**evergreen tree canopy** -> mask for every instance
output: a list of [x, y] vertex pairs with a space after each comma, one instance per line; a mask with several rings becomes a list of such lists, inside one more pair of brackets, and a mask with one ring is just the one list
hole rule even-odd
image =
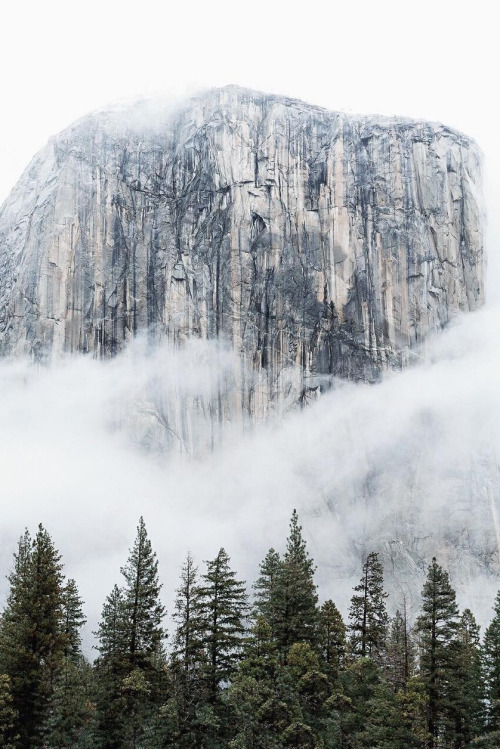
[[383, 583], [383, 569], [376, 552], [370, 552], [363, 567], [363, 575], [359, 583], [354, 589], [355, 593], [352, 598], [349, 616], [351, 623], [349, 627], [352, 654], [356, 657], [371, 657], [380, 662], [385, 652], [388, 623], [388, 617], [385, 602], [388, 594], [384, 592]]
[[488, 726], [490, 731], [500, 731], [500, 590], [495, 598], [494, 607], [494, 617], [485, 631], [483, 651], [484, 665], [484, 672], [487, 702], [487, 714]]
[[205, 654], [202, 641], [203, 625], [198, 588], [198, 571], [190, 552], [182, 568], [180, 585], [177, 589], [173, 618], [177, 626], [173, 639], [173, 648], [171, 658], [171, 666], [173, 678], [173, 693], [170, 703], [173, 714], [171, 731], [175, 736], [175, 743], [180, 747], [190, 747], [200, 745], [201, 741], [200, 733], [203, 729], [198, 716], [203, 712], [203, 704], [205, 697], [202, 679], [202, 667], [205, 662]]
[[318, 599], [314, 576], [315, 566], [307, 550], [301, 527], [298, 522], [298, 514], [294, 509], [290, 523], [290, 533], [287, 541], [286, 550], [278, 574], [275, 578], [271, 600], [271, 619], [270, 623], [281, 653], [285, 656], [292, 643], [307, 642], [316, 646], [317, 640], [318, 611], [317, 607]]
[[333, 601], [328, 600], [321, 606], [319, 616], [319, 646], [325, 667], [326, 673], [335, 680], [344, 666], [346, 654], [346, 627], [339, 611]]
[[275, 586], [281, 570], [281, 562], [279, 553], [271, 548], [260, 565], [260, 575], [252, 587], [255, 592], [254, 607], [256, 616], [263, 616], [271, 624], [274, 620], [274, 614], [273, 609]]
[[0, 622], [0, 672], [8, 676], [11, 684], [12, 706], [17, 717], [16, 732], [20, 736], [19, 745], [23, 747], [35, 746], [40, 742], [45, 719], [50, 708], [56, 674], [60, 670], [68, 640], [64, 630], [64, 591], [61, 559], [47, 531], [40, 524], [36, 536], [32, 541], [28, 531], [21, 537], [17, 553], [14, 557], [14, 570], [8, 577], [10, 588], [6, 606]]
[[393, 617], [390, 621], [387, 640], [386, 661], [386, 665], [385, 670], [387, 678], [396, 692], [405, 687], [411, 676], [413, 676], [415, 665], [415, 649], [412, 636], [409, 627], [406, 616], [406, 604], [403, 610], [403, 615], [398, 609]]
[[16, 726], [18, 723], [18, 717], [14, 708], [13, 703], [10, 680], [9, 676], [5, 674], [0, 674], [0, 746], [4, 749], [14, 749], [16, 742], [17, 744]]
[[453, 669], [449, 680], [448, 691], [448, 698], [450, 713], [445, 734], [449, 743], [457, 748], [470, 746], [474, 738], [482, 733], [484, 718], [484, 689], [481, 658], [479, 627], [470, 609], [465, 609], [459, 621], [456, 639], [451, 646], [453, 662]]
[[177, 626], [173, 640], [173, 646], [172, 657], [177, 671], [183, 674], [184, 679], [189, 681], [199, 669], [200, 663], [203, 659], [203, 652], [200, 638], [203, 625], [203, 621], [200, 616], [200, 605], [198, 587], [198, 570], [190, 553], [189, 552], [181, 571], [181, 583], [176, 592], [175, 609], [173, 618]]
[[196, 592], [197, 602], [194, 615], [202, 622], [200, 637], [206, 654], [205, 675], [211, 700], [216, 701], [221, 683], [230, 680], [234, 673], [241, 655], [245, 629], [244, 620], [248, 610], [248, 599], [245, 587], [245, 583], [236, 579], [236, 573], [229, 567], [230, 559], [226, 551], [222, 547], [215, 559], [206, 563], [207, 569]]
[[454, 651], [452, 646], [456, 639], [459, 626], [455, 592], [450, 584], [448, 574], [438, 563], [435, 557], [428, 569], [428, 575], [422, 591], [422, 613], [415, 622], [419, 641], [419, 657], [420, 676], [424, 684], [428, 701], [428, 730], [433, 742], [437, 742], [439, 737], [443, 734], [445, 724], [449, 717], [449, 683], [453, 679], [454, 659]]
[[126, 628], [124, 602], [122, 590], [115, 584], [111, 592], [107, 597], [103, 606], [101, 617], [98, 627], [98, 630], [94, 633], [97, 637], [98, 643], [96, 647], [104, 661], [108, 661], [112, 659], [123, 660], [127, 651], [126, 636]]
[[148, 536], [142, 516], [139, 521], [135, 542], [125, 565], [121, 570], [125, 583], [122, 589], [115, 585], [104, 605], [97, 633], [99, 651], [101, 656], [96, 663], [99, 687], [97, 697], [97, 742], [104, 747], [139, 746], [155, 721], [155, 712], [162, 700], [161, 685], [165, 677], [163, 642], [165, 635], [162, 625], [164, 610], [159, 598], [160, 588], [157, 559]]
[[83, 613], [83, 602], [79, 595], [78, 589], [75, 580], [69, 578], [63, 591], [63, 602], [64, 632], [66, 637], [65, 652], [65, 656], [76, 662], [81, 656], [81, 636], [80, 631], [82, 626], [86, 623], [86, 619]]
[[121, 570], [126, 582], [123, 591], [123, 608], [127, 638], [127, 647], [131, 665], [141, 665], [151, 656], [160, 652], [165, 635], [162, 625], [165, 610], [159, 599], [161, 587], [158, 576], [158, 563], [149, 540], [143, 518], [139, 520], [135, 542], [126, 564]]

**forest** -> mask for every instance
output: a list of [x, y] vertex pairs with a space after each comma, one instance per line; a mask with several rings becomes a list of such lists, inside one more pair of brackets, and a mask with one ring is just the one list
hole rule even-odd
[[61, 748], [176, 747], [188, 749], [359, 748], [500, 747], [500, 592], [494, 602], [493, 617], [483, 636], [471, 610], [460, 611], [447, 573], [434, 558], [428, 568], [418, 617], [410, 622], [404, 601], [391, 617], [378, 553], [368, 553], [353, 593], [346, 622], [332, 599], [320, 603], [314, 565], [294, 510], [283, 551], [270, 550], [261, 563], [258, 578], [250, 588], [238, 576], [224, 547], [200, 570], [189, 552], [181, 570], [172, 617], [175, 627], [167, 635], [157, 559], [142, 518], [120, 578], [104, 602], [96, 636], [97, 657], [92, 662], [82, 653], [81, 630], [87, 619], [76, 582], [65, 577], [62, 560], [48, 531], [41, 524], [33, 538], [27, 530], [20, 539], [8, 579], [10, 588], [0, 620], [0, 745], [7, 749], [48, 747]]

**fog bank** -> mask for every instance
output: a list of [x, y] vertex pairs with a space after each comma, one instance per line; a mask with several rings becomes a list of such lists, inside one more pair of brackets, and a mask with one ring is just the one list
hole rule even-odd
[[[239, 574], [251, 582], [268, 547], [283, 547], [292, 510], [296, 506], [317, 567], [321, 598], [333, 597], [346, 612], [353, 584], [358, 580], [364, 555], [373, 548], [382, 554], [394, 606], [407, 594], [416, 602], [427, 564], [433, 554], [449, 569], [462, 606], [470, 605], [484, 623], [488, 618], [498, 582], [499, 552], [500, 475], [497, 456], [500, 451], [500, 344], [498, 337], [500, 309], [495, 307], [461, 318], [416, 354], [414, 368], [387, 376], [378, 386], [333, 383], [333, 390], [302, 410], [289, 404], [286, 416], [263, 425], [215, 419], [209, 407], [222, 386], [231, 389], [231, 373], [241, 364], [233, 353], [196, 341], [175, 352], [166, 348], [152, 352], [141, 342], [111, 362], [72, 358], [45, 369], [20, 360], [2, 362], [0, 369], [0, 471], [3, 506], [0, 565], [6, 574], [25, 525], [34, 532], [39, 521], [46, 526], [63, 556], [67, 575], [77, 578], [89, 618], [86, 641], [88, 646], [104, 599], [116, 580], [132, 544], [139, 515], [143, 515], [159, 560], [165, 600], [170, 607], [179, 569], [188, 548], [199, 561], [214, 557], [221, 545], [227, 549]], [[182, 446], [172, 426], [187, 416], [193, 440], [203, 447], [196, 458]], [[213, 452], [208, 447], [215, 428], [219, 431]], [[1, 593], [6, 594], [7, 582], [2, 578]]]

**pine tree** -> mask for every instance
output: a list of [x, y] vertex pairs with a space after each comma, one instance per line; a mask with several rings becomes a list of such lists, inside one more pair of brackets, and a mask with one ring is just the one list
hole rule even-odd
[[271, 548], [260, 565], [260, 575], [252, 587], [255, 592], [254, 607], [256, 617], [262, 616], [270, 623], [274, 622], [273, 602], [273, 598], [275, 587], [281, 568], [280, 554]]
[[51, 711], [46, 722], [45, 731], [49, 745], [56, 747], [70, 747], [91, 746], [91, 725], [94, 713], [93, 674], [91, 666], [82, 654], [80, 629], [86, 621], [83, 611], [83, 603], [74, 580], [69, 578], [63, 591], [63, 629], [65, 636], [65, 648], [61, 668], [55, 680]]
[[314, 576], [315, 566], [307, 550], [301, 527], [298, 522], [297, 512], [293, 510], [286, 550], [278, 574], [273, 585], [271, 604], [272, 615], [270, 623], [281, 653], [284, 658], [293, 643], [306, 642], [313, 646], [317, 644], [318, 611], [317, 607], [318, 599]]
[[45, 725], [45, 731], [47, 746], [68, 749], [90, 749], [95, 746], [93, 731], [93, 724], [95, 712], [95, 686], [93, 669], [89, 662], [82, 655], [78, 658], [67, 658], [62, 671], [55, 683], [51, 710]]
[[244, 582], [236, 580], [236, 574], [229, 566], [230, 558], [222, 547], [215, 559], [206, 563], [207, 569], [196, 592], [197, 602], [195, 614], [202, 623], [201, 640], [206, 656], [204, 671], [210, 702], [215, 703], [219, 695], [221, 684], [230, 680], [234, 674], [242, 653], [243, 637], [245, 630], [244, 621], [248, 608], [248, 599]]
[[41, 742], [44, 724], [50, 709], [56, 676], [62, 665], [66, 641], [63, 625], [63, 578], [60, 558], [47, 531], [40, 524], [35, 539], [31, 540], [28, 530], [20, 540], [18, 552], [15, 556], [14, 571], [9, 575], [10, 591], [0, 624], [0, 671], [10, 677], [13, 708], [18, 718], [16, 729], [21, 747], [35, 747]]
[[73, 579], [69, 578], [63, 591], [63, 624], [66, 642], [65, 643], [65, 657], [70, 660], [77, 661], [81, 658], [81, 635], [80, 631], [82, 627], [86, 622], [86, 618], [83, 612], [83, 602], [80, 597], [76, 583]]
[[279, 749], [281, 734], [293, 719], [293, 714], [283, 695], [280, 680], [280, 664], [276, 643], [272, 635], [271, 628], [266, 618], [258, 616], [245, 641], [243, 658], [228, 691], [229, 721], [236, 726], [236, 733], [229, 747], [269, 747], [269, 749]]
[[321, 730], [324, 716], [324, 706], [331, 693], [331, 684], [326, 674], [321, 670], [319, 657], [309, 643], [303, 642], [293, 643], [287, 657], [286, 671], [295, 697], [300, 708], [300, 722], [312, 729], [317, 741]]
[[490, 624], [485, 631], [483, 651], [487, 706], [487, 715], [488, 731], [500, 731], [500, 590], [497, 594], [494, 605], [494, 616]]
[[0, 674], [0, 746], [6, 749], [14, 749], [17, 743], [16, 726], [18, 723], [18, 718], [15, 710], [13, 706], [13, 699], [12, 699], [10, 678], [5, 674]]
[[156, 714], [164, 697], [162, 691], [166, 677], [166, 660], [163, 648], [165, 634], [161, 625], [164, 612], [159, 596], [161, 587], [158, 577], [158, 563], [141, 516], [135, 541], [126, 564], [121, 570], [126, 582], [122, 590], [116, 586], [106, 600], [97, 633], [100, 656], [96, 663], [97, 689], [97, 738], [104, 747], [138, 746], [154, 723]]
[[384, 747], [397, 749], [418, 746], [413, 741], [411, 732], [403, 719], [400, 704], [391, 688], [384, 679], [382, 670], [372, 658], [355, 658], [346, 669], [342, 676], [345, 706], [340, 715], [340, 734], [338, 746], [343, 748], [374, 747]]
[[173, 641], [173, 647], [172, 658], [176, 665], [176, 670], [181, 673], [186, 684], [193, 680], [199, 668], [202, 657], [202, 649], [200, 641], [200, 632], [202, 625], [200, 614], [198, 583], [198, 570], [194, 563], [193, 557], [189, 553], [181, 571], [181, 585], [176, 591], [177, 595], [173, 618], [177, 625]]
[[419, 664], [420, 676], [424, 684], [428, 701], [428, 730], [430, 735], [429, 746], [433, 746], [443, 734], [446, 722], [449, 718], [449, 682], [453, 678], [454, 658], [453, 645], [456, 641], [458, 628], [458, 612], [455, 592], [450, 584], [448, 573], [441, 568], [434, 557], [428, 569], [428, 575], [422, 591], [422, 613], [417, 619], [416, 630], [419, 640]]
[[127, 632], [123, 592], [115, 583], [111, 592], [107, 597], [103, 606], [101, 619], [98, 625], [98, 630], [94, 633], [98, 641], [97, 649], [100, 653], [102, 662], [119, 661], [125, 659], [127, 652]]
[[414, 676], [409, 678], [404, 687], [397, 692], [396, 697], [396, 701], [399, 707], [402, 725], [408, 732], [411, 738], [407, 743], [407, 747], [413, 747], [420, 749], [427, 747], [431, 739], [427, 726], [428, 708], [428, 699], [424, 684], [420, 678]]
[[392, 686], [395, 692], [403, 689], [414, 672], [415, 662], [415, 648], [406, 615], [406, 604], [403, 609], [403, 614], [397, 609], [394, 617], [390, 620], [387, 640], [386, 661], [385, 670], [387, 679]]
[[349, 617], [352, 623], [348, 626], [351, 634], [350, 642], [353, 656], [358, 657], [370, 657], [381, 663], [385, 652], [388, 623], [388, 617], [385, 604], [387, 596], [383, 588], [383, 569], [378, 559], [377, 553], [373, 552], [368, 555], [363, 568], [363, 575], [358, 585], [354, 587], [355, 595], [352, 596]]
[[200, 725], [197, 717], [204, 698], [201, 678], [205, 658], [202, 641], [203, 621], [201, 615], [198, 588], [198, 571], [192, 556], [188, 554], [181, 571], [181, 583], [176, 592], [175, 609], [173, 618], [177, 625], [173, 640], [173, 649], [171, 659], [171, 667], [173, 678], [173, 695], [174, 727], [169, 730], [175, 731], [175, 742], [180, 748], [200, 745]]
[[466, 609], [460, 618], [456, 639], [451, 646], [453, 661], [453, 667], [448, 686], [448, 700], [450, 708], [450, 713], [445, 732], [447, 742], [457, 749], [470, 746], [473, 740], [481, 734], [483, 729], [484, 707], [484, 696], [479, 627], [470, 609]]
[[326, 673], [334, 682], [338, 677], [339, 673], [344, 666], [346, 654], [346, 627], [339, 611], [333, 601], [328, 600], [321, 606], [319, 616], [319, 646]]
[[158, 576], [158, 563], [149, 539], [142, 516], [139, 521], [135, 543], [126, 564], [121, 570], [126, 582], [123, 593], [123, 603], [129, 660], [132, 667], [143, 667], [149, 662], [151, 657], [157, 655], [161, 652], [165, 635], [162, 625], [165, 610], [159, 599], [161, 587]]

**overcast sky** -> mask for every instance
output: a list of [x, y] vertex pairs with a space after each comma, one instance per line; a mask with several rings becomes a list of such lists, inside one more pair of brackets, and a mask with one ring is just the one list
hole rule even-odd
[[43, 146], [48, 137], [88, 111], [121, 98], [161, 91], [180, 93], [202, 87], [232, 83], [295, 96], [334, 109], [406, 115], [441, 120], [476, 137], [485, 151], [494, 151], [497, 137], [497, 25], [492, 2], [465, 3], [435, 0], [406, 3], [396, 0], [293, 3], [269, 0], [202, 2], [143, 0], [133, 4], [115, 0], [88, 0], [78, 3], [56, 0], [30, 2], [5, 3], [1, 14], [0, 49], [3, 97], [0, 146], [0, 197], [4, 197], [36, 150]]

